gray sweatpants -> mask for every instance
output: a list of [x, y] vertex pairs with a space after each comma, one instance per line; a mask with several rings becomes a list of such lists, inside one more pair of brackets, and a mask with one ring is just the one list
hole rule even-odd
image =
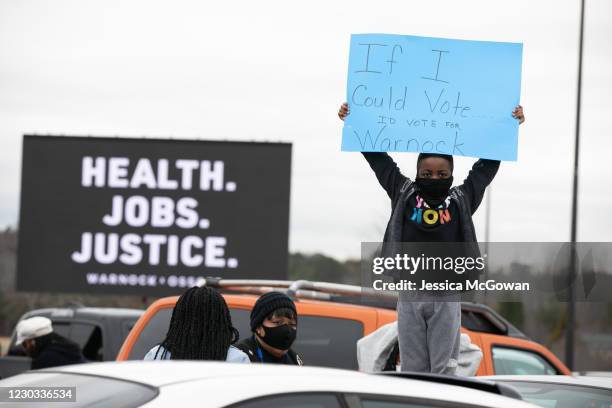
[[457, 367], [460, 343], [461, 311], [461, 303], [457, 301], [448, 302], [403, 300], [401, 295], [397, 305], [398, 319], [398, 336], [400, 352], [400, 363], [402, 371], [410, 371], [454, 375]]

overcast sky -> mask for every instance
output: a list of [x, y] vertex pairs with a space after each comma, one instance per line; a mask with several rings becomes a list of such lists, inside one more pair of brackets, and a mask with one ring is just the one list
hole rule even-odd
[[[579, 1], [527, 0], [499, 1], [281, 1], [223, 1], [0, 0], [0, 227], [18, 224], [22, 135], [28, 133], [110, 136], [163, 137], [293, 142], [290, 242], [291, 251], [320, 252], [342, 258], [359, 256], [361, 241], [379, 241], [390, 213], [389, 202], [360, 153], [340, 153], [341, 122], [335, 117], [339, 104], [344, 100], [350, 34], [374, 32], [524, 43], [522, 101], [528, 121], [520, 127], [519, 161], [503, 164], [493, 184], [491, 241], [562, 241], [569, 240], [579, 25]], [[612, 188], [607, 178], [612, 158], [612, 6], [610, 0], [586, 0], [586, 11], [578, 238], [582, 241], [610, 241], [612, 237]], [[415, 154], [394, 155], [406, 175], [414, 175]], [[457, 158], [454, 179], [461, 181], [474, 159]], [[484, 240], [485, 204], [475, 217], [479, 240]]]

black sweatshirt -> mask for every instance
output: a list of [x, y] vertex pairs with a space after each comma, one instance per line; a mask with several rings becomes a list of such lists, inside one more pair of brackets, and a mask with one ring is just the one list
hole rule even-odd
[[[461, 212], [456, 202], [448, 199], [439, 208], [430, 208], [417, 193], [408, 199], [407, 206], [404, 210], [401, 238], [402, 242], [460, 242], [464, 240], [460, 216]], [[363, 152], [364, 156], [373, 170], [380, 184], [385, 190], [392, 201], [392, 209], [400, 195], [400, 190], [409, 178], [402, 174], [397, 165], [387, 153], [379, 152]], [[462, 185], [456, 188], [461, 189], [466, 196], [470, 215], [474, 213], [482, 200], [486, 188], [495, 175], [499, 166], [499, 161], [481, 159], [476, 162]]]
[[54, 333], [50, 333], [51, 338], [49, 342], [42, 348], [37, 356], [33, 357], [31, 368], [36, 369], [48, 368], [53, 367], [71, 364], [76, 364], [85, 363], [86, 361], [78, 345], [72, 341]]

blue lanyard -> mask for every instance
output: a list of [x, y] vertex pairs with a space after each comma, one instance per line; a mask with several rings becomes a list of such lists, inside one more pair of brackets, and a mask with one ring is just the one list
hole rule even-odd
[[258, 345], [257, 350], [257, 354], [259, 358], [260, 362], [264, 363], [263, 362], [263, 355], [262, 351]]

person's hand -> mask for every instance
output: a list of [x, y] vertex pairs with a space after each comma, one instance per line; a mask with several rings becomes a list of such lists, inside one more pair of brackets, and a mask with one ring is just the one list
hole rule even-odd
[[517, 119], [519, 121], [519, 125], [521, 124], [525, 121], [525, 117], [523, 112], [523, 108], [521, 105], [517, 105], [512, 113], [513, 118]]
[[338, 117], [342, 120], [344, 121], [345, 117], [350, 114], [349, 106], [348, 103], [344, 102], [341, 106], [338, 112]]

